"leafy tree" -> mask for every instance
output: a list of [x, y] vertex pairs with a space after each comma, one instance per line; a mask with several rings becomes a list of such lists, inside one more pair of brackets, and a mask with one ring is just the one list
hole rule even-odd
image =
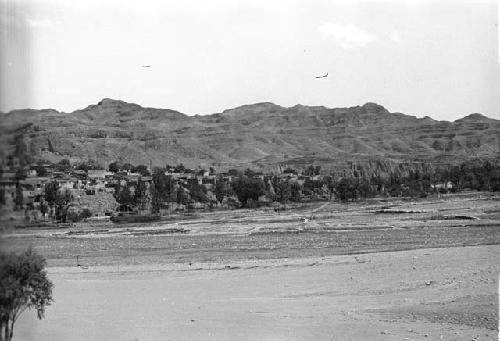
[[153, 182], [151, 188], [151, 207], [152, 213], [158, 213], [164, 202], [171, 201], [173, 196], [176, 195], [174, 185], [176, 184], [170, 176], [165, 175], [164, 170], [159, 168], [155, 168], [152, 178]]
[[57, 169], [60, 171], [65, 172], [71, 169], [70, 161], [67, 159], [62, 159], [62, 161], [61, 159], [57, 165]]
[[140, 210], [146, 209], [145, 208], [149, 198], [148, 195], [148, 189], [145, 182], [140, 179], [139, 180], [134, 190], [134, 199], [133, 197], [134, 204], [138, 206]]
[[291, 195], [291, 187], [290, 183], [287, 179], [286, 181], [281, 181], [279, 182], [277, 187], [275, 190], [276, 195], [276, 199], [280, 202], [286, 204], [288, 201]]
[[74, 210], [70, 211], [69, 210], [66, 214], [66, 220], [71, 222], [75, 223], [81, 220], [79, 213]]
[[121, 205], [124, 205], [135, 206], [135, 199], [131, 189], [131, 185], [128, 183], [124, 185], [118, 185], [115, 190], [114, 195], [115, 200]]
[[214, 193], [218, 202], [221, 204], [228, 193], [228, 186], [226, 182], [221, 178], [217, 179], [214, 190]]
[[82, 170], [86, 172], [88, 172], [88, 170], [103, 170], [104, 168], [93, 160], [89, 160], [84, 162], [79, 163], [76, 167], [77, 170]]
[[188, 199], [187, 195], [186, 195], [183, 187], [181, 186], [179, 186], [176, 191], [176, 201], [179, 205], [180, 204], [184, 205], [188, 203]]
[[259, 179], [248, 178], [244, 176], [240, 176], [230, 184], [232, 188], [242, 205], [242, 206], [246, 206], [249, 199], [257, 203], [259, 197], [264, 193], [264, 186], [263, 182]]
[[108, 169], [109, 171], [114, 173], [119, 172], [121, 168], [121, 164], [117, 161], [116, 161], [109, 164]]
[[236, 169], [229, 169], [228, 171], [228, 175], [233, 176], [238, 176], [240, 172]]
[[188, 187], [188, 188], [190, 192], [191, 199], [196, 202], [200, 202], [204, 203], [208, 201], [207, 192], [205, 186], [201, 185], [197, 182], [191, 182]]
[[133, 165], [129, 163], [126, 163], [122, 165], [121, 170], [127, 171], [131, 171], [134, 167]]
[[40, 165], [37, 165], [32, 168], [37, 172], [37, 176], [43, 177], [47, 175], [47, 171], [44, 167]]
[[23, 168], [18, 168], [15, 173], [15, 177], [14, 177], [17, 181], [26, 179], [26, 173]]
[[251, 178], [255, 176], [256, 174], [256, 172], [249, 168], [248, 168], [244, 171], [244, 175], [247, 177]]
[[59, 190], [59, 184], [55, 181], [51, 181], [45, 185], [44, 194], [45, 201], [51, 206], [53, 206], [54, 205], [57, 198], [57, 194]]
[[299, 202], [301, 201], [301, 197], [302, 187], [298, 182], [292, 182], [290, 186], [290, 200], [294, 202]]
[[80, 219], [83, 219], [84, 220], [89, 218], [92, 217], [92, 214], [90, 210], [91, 209], [85, 208], [80, 212]]
[[139, 173], [142, 176], [150, 176], [151, 174], [148, 169], [147, 166], [143, 165], [139, 165], [134, 167], [131, 169], [131, 172], [135, 173]]
[[68, 189], [64, 189], [63, 191], [58, 191], [56, 194], [55, 206], [56, 208], [56, 219], [63, 222], [66, 222], [68, 209], [73, 197], [71, 193]]
[[48, 279], [45, 268], [46, 262], [44, 258], [34, 252], [30, 247], [27, 251], [19, 255], [13, 253], [9, 254], [1, 253], [0, 256], [0, 329], [1, 339], [5, 341], [12, 340], [15, 322], [24, 311], [28, 309], [35, 309], [40, 320], [44, 317], [45, 308], [53, 301], [52, 296], [53, 283]]
[[181, 163], [179, 164], [178, 165], [174, 167], [174, 173], [184, 173], [186, 170], [185, 166]]
[[15, 210], [19, 209], [18, 208], [22, 209], [24, 200], [23, 194], [22, 187], [18, 185], [16, 188], [15, 196], [14, 201], [15, 206]]
[[5, 190], [6, 189], [2, 188], [0, 190], [0, 205], [5, 205], [6, 203]]
[[56, 213], [56, 219], [65, 222], [66, 220], [66, 216], [69, 205], [73, 198], [71, 193], [67, 188], [63, 191], [60, 190], [59, 185], [55, 180], [46, 184], [44, 192], [44, 198], [47, 203], [50, 207], [55, 207]]
[[342, 178], [336, 185], [336, 191], [341, 201], [346, 202], [350, 200], [356, 200], [358, 195], [358, 193], [354, 179], [350, 178]]

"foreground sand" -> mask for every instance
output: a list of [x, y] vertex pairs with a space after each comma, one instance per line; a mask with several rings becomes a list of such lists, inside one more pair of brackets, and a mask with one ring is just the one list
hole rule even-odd
[[48, 308], [45, 321], [37, 321], [33, 312], [25, 313], [17, 323], [15, 339], [20, 340], [289, 340], [496, 340], [498, 336], [498, 273], [500, 261], [500, 245], [478, 246], [375, 253], [352, 256], [335, 256], [289, 259], [245, 260], [228, 263], [177, 263], [153, 265], [115, 265], [90, 267], [86, 270], [75, 267], [51, 267], [48, 272], [56, 287], [54, 305]]

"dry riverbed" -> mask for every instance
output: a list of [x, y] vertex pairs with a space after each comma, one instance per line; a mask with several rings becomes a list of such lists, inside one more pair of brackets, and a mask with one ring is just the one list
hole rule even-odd
[[498, 275], [500, 260], [500, 202], [496, 196], [475, 195], [428, 199], [415, 202], [394, 201], [344, 205], [335, 203], [314, 204], [279, 214], [269, 210], [210, 212], [190, 221], [113, 228], [50, 230], [37, 229], [8, 231], [0, 239], [3, 250], [19, 251], [31, 245], [48, 259], [50, 277], [55, 283], [55, 303], [48, 308], [45, 321], [37, 321], [33, 313], [25, 313], [16, 326], [16, 340], [349, 340], [496, 340], [498, 336]]

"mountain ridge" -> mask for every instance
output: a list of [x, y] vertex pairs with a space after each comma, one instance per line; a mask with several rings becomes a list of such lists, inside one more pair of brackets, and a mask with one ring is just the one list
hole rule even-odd
[[388, 111], [385, 107], [373, 102], [368, 102], [360, 106], [333, 108], [299, 105], [285, 107], [269, 102], [263, 102], [238, 106], [215, 114], [189, 116], [176, 110], [151, 108], [119, 100], [105, 98], [95, 104], [67, 113], [51, 109], [23, 109], [1, 114], [0, 125], [3, 146], [0, 150], [0, 158], [21, 152], [33, 159], [45, 159], [53, 161], [66, 157], [76, 161], [92, 160], [105, 165], [116, 160], [128, 162], [159, 165], [183, 163], [192, 166], [243, 167], [271, 168], [305, 160], [332, 165], [347, 159], [358, 161], [375, 158], [395, 162], [406, 160], [424, 160], [450, 162], [474, 157], [495, 158], [499, 157], [500, 121], [475, 112], [455, 121], [439, 121], [427, 116], [419, 118], [401, 113]]

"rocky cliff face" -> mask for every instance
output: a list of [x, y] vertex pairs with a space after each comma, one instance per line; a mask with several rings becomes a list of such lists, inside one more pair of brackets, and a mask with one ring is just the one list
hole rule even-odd
[[16, 110], [1, 116], [0, 127], [3, 159], [9, 154], [24, 153], [33, 157], [56, 161], [64, 157], [79, 160], [92, 159], [104, 165], [116, 160], [138, 164], [161, 165], [183, 163], [188, 166], [241, 167], [255, 167], [268, 168], [315, 163], [333, 167], [353, 162], [371, 164], [389, 161], [416, 160], [455, 162], [475, 157], [500, 158], [500, 121], [478, 114], [472, 114], [454, 122], [438, 121], [428, 117], [418, 118], [400, 113], [392, 113], [376, 103], [367, 103], [362, 106], [332, 109], [321, 106], [296, 106], [287, 108], [271, 103], [260, 103], [243, 106], [206, 116], [188, 116], [174, 110], [147, 108], [138, 105], [110, 99], [104, 99], [97, 104], [71, 113], [65, 113], [54, 110]]

